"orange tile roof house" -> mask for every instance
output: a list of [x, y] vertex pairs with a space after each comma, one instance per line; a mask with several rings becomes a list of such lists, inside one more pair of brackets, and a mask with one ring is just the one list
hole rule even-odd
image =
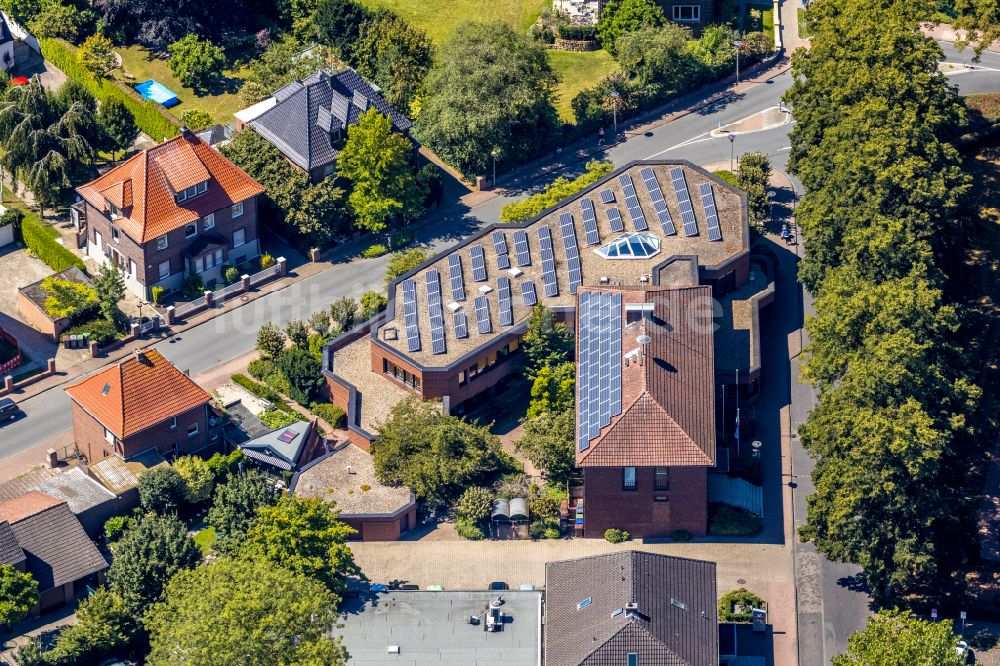
[[103, 574], [109, 565], [95, 545], [87, 536], [80, 522], [64, 500], [34, 490], [0, 505], [0, 564], [8, 564], [31, 574], [38, 583], [40, 600], [34, 611], [35, 615], [83, 595], [88, 586], [95, 587], [103, 581]]
[[65, 389], [71, 398], [75, 442], [91, 464], [113, 454], [128, 459], [155, 448], [164, 456], [187, 455], [212, 445], [208, 429], [208, 406], [211, 396], [177, 369], [156, 350], [147, 350], [136, 354]]
[[86, 231], [87, 254], [98, 263], [113, 262], [125, 273], [127, 287], [142, 298], [150, 298], [152, 287], [159, 286], [169, 291], [178, 288], [188, 275], [197, 275], [209, 286], [220, 280], [223, 265], [236, 265], [258, 256], [257, 196], [264, 191], [260, 185], [191, 131], [184, 130], [179, 136], [139, 153], [96, 179], [76, 189], [82, 200], [72, 206], [73, 222]]

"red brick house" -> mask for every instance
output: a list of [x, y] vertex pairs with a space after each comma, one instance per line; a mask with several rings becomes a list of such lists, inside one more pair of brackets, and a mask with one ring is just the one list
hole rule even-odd
[[72, 208], [73, 219], [86, 233], [88, 255], [98, 263], [113, 262], [124, 272], [128, 289], [144, 299], [151, 298], [151, 287], [158, 286], [168, 291], [178, 288], [188, 275], [197, 275], [209, 287], [221, 279], [223, 266], [234, 265], [259, 256], [257, 196], [264, 191], [260, 185], [192, 132], [185, 130], [177, 137], [139, 153], [103, 175], [76, 189], [82, 200]]
[[208, 427], [209, 394], [178, 370], [156, 350], [146, 350], [135, 354], [104, 370], [66, 388], [71, 400], [74, 436], [77, 446], [91, 464], [113, 454], [127, 459], [152, 449], [167, 457], [191, 454], [212, 445]]

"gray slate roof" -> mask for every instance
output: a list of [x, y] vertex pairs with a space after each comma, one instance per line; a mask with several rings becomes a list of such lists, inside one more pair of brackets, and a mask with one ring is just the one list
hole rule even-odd
[[69, 470], [42, 482], [35, 487], [46, 494], [66, 501], [74, 514], [78, 514], [109, 501], [115, 500], [116, 496], [112, 492], [90, 477], [80, 467], [75, 467]]
[[368, 106], [373, 106], [381, 113], [390, 117], [394, 128], [404, 133], [413, 125], [406, 117], [388, 104], [379, 92], [351, 68], [335, 74], [322, 70], [303, 80], [287, 84], [273, 94], [279, 103], [250, 122], [252, 128], [281, 151], [290, 160], [306, 171], [335, 162], [339, 151], [331, 145], [330, 128], [346, 130], [347, 125], [354, 124]]
[[[305, 445], [311, 439], [313, 424], [301, 420], [286, 427], [269, 432], [249, 441], [240, 444], [240, 449], [249, 457], [285, 470], [292, 470], [297, 466]], [[289, 437], [294, 434], [294, 438], [286, 442], [281, 439], [287, 432]]]
[[5, 20], [1, 14], [0, 16], [0, 44], [3, 44], [13, 39], [12, 35], [7, 25]]
[[[546, 564], [546, 623], [545, 640], [546, 664], [553, 666], [620, 666], [626, 663], [626, 654], [635, 652], [642, 666], [718, 666], [719, 658], [716, 594], [716, 565], [711, 562], [633, 551], [620, 552]], [[626, 610], [629, 603], [636, 603], [635, 611]]]
[[18, 543], [8, 522], [4, 521], [0, 521], [0, 564], [15, 565], [25, 561], [26, 556]]
[[95, 545], [87, 536], [81, 524], [66, 503], [60, 503], [14, 523], [10, 528], [27, 557], [27, 570], [38, 581], [40, 593], [106, 569], [108, 564]]

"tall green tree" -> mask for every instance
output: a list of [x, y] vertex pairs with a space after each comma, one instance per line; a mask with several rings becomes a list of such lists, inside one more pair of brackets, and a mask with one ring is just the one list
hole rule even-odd
[[139, 130], [132, 113], [120, 100], [112, 98], [102, 102], [98, 110], [97, 121], [104, 133], [106, 144], [113, 154], [119, 151], [125, 151], [132, 146], [139, 134]]
[[533, 418], [547, 412], [558, 413], [574, 407], [575, 397], [576, 364], [570, 361], [554, 365], [545, 365], [537, 370], [531, 389], [531, 402], [528, 409], [527, 418]]
[[116, 325], [120, 316], [119, 304], [124, 297], [126, 289], [124, 275], [115, 263], [106, 262], [99, 267], [98, 273], [93, 279], [94, 287], [101, 312], [107, 321]]
[[765, 225], [769, 218], [770, 204], [768, 194], [771, 172], [770, 161], [766, 154], [759, 152], [750, 152], [741, 156], [738, 164], [737, 181], [738, 186], [748, 194], [748, 210], [750, 227], [763, 234]]
[[422, 100], [416, 131], [418, 138], [431, 147], [446, 161], [468, 176], [484, 175], [491, 164], [491, 149], [496, 146], [510, 161], [530, 159], [553, 145], [558, 129], [558, 120], [553, 105], [556, 79], [543, 48], [505, 24], [497, 23], [467, 23], [459, 26], [443, 46], [426, 83], [427, 94]]
[[114, 46], [110, 39], [102, 34], [94, 34], [87, 37], [77, 50], [77, 60], [88, 70], [96, 76], [101, 77], [106, 76], [117, 67], [117, 59], [114, 52]]
[[53, 648], [45, 653], [45, 659], [52, 664], [74, 664], [97, 663], [114, 652], [128, 645], [135, 637], [138, 631], [138, 619], [132, 610], [128, 609], [120, 597], [105, 587], [101, 587], [80, 602], [76, 612], [77, 623], [61, 630]]
[[29, 612], [38, 601], [39, 595], [37, 583], [30, 573], [21, 572], [13, 566], [8, 564], [0, 564], [0, 625], [6, 632], [13, 625], [25, 618]]
[[409, 24], [403, 18], [383, 9], [361, 26], [359, 38], [354, 48], [352, 59], [359, 73], [379, 85], [387, 102], [406, 114], [422, 89], [423, 81], [430, 69], [433, 59], [433, 45], [426, 32]]
[[248, 68], [240, 94], [242, 101], [248, 105], [256, 104], [270, 96], [275, 90], [293, 81], [308, 77], [326, 66], [326, 53], [322, 50], [305, 54], [301, 53], [307, 45], [290, 37], [281, 41], [272, 42], [260, 56], [249, 63]]
[[248, 530], [256, 519], [258, 511], [262, 508], [275, 505], [278, 500], [277, 493], [262, 474], [254, 468], [248, 471], [231, 476], [227, 482], [217, 487], [212, 505], [206, 517], [206, 522], [216, 529], [218, 537], [215, 549], [220, 552], [234, 552], [245, 537]]
[[260, 509], [256, 519], [239, 548], [239, 558], [260, 558], [323, 583], [335, 596], [338, 603], [346, 587], [345, 577], [355, 575], [360, 572], [353, 559], [353, 555], [346, 542], [356, 531], [338, 519], [339, 514], [332, 503], [318, 498], [298, 498], [286, 496], [279, 499], [276, 505]]
[[357, 123], [348, 127], [348, 137], [338, 157], [338, 175], [350, 181], [351, 188], [348, 201], [359, 228], [378, 233], [383, 231], [397, 220], [404, 221], [412, 220], [422, 212], [423, 194], [418, 187], [411, 161], [413, 146], [407, 138], [393, 130], [390, 119], [372, 107], [360, 117]]
[[669, 22], [662, 26], [646, 25], [622, 34], [616, 41], [617, 54], [616, 59], [619, 65], [633, 80], [641, 85], [645, 94], [653, 98], [681, 92], [692, 84], [700, 74], [700, 66], [690, 52], [688, 45], [691, 39], [690, 28]]
[[186, 526], [177, 517], [147, 514], [138, 525], [128, 530], [115, 546], [113, 559], [107, 575], [108, 585], [111, 592], [118, 596], [132, 615], [137, 617], [152, 603], [159, 600], [164, 587], [177, 572], [195, 567], [201, 560], [201, 551], [188, 535]]
[[543, 368], [558, 366], [573, 359], [575, 345], [573, 333], [565, 324], [557, 320], [555, 312], [541, 305], [533, 307], [526, 325], [526, 330], [523, 342], [524, 351], [528, 359], [526, 373], [533, 380]]
[[516, 443], [517, 450], [524, 455], [553, 482], [564, 483], [573, 477], [575, 470], [575, 410], [571, 408], [556, 412], [544, 412], [524, 422], [524, 434]]
[[152, 469], [140, 476], [137, 487], [140, 500], [140, 505], [145, 512], [161, 514], [175, 513], [184, 503], [187, 490], [183, 477], [172, 467], [166, 466]]
[[915, 617], [909, 612], [896, 609], [881, 611], [869, 617], [865, 629], [854, 633], [849, 638], [846, 652], [835, 656], [832, 661], [833, 666], [960, 666], [966, 663], [967, 655], [959, 656], [956, 652], [957, 638], [953, 632], [950, 621], [932, 622]]
[[597, 27], [597, 34], [602, 46], [615, 57], [618, 53], [619, 41], [623, 35], [635, 31], [648, 28], [660, 28], [667, 23], [662, 7], [654, 0], [608, 0], [603, 9]]
[[347, 655], [340, 642], [327, 635], [337, 620], [336, 597], [321, 583], [266, 560], [235, 560], [223, 558], [205, 566], [179, 573], [167, 586], [163, 602], [150, 608], [143, 622], [149, 628], [151, 651], [146, 663], [152, 666], [194, 666], [200, 664], [240, 664], [244, 666], [270, 666], [274, 664], [340, 666], [346, 663]]
[[196, 35], [190, 34], [169, 45], [170, 58], [166, 61], [171, 71], [184, 86], [199, 90], [206, 90], [221, 76], [222, 70], [226, 63], [225, 53], [221, 48], [206, 40], [201, 39]]
[[341, 59], [348, 60], [352, 59], [354, 49], [360, 38], [362, 26], [371, 16], [370, 12], [362, 5], [352, 0], [319, 0], [313, 19], [317, 36], [320, 42], [330, 47]]

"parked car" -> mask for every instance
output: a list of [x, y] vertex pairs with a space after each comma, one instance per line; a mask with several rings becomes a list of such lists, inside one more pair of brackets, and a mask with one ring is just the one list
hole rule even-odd
[[959, 640], [956, 646], [956, 654], [960, 659], [961, 663], [967, 664], [969, 657], [969, 646], [967, 642], [963, 640]]
[[14, 420], [19, 416], [20, 411], [15, 402], [9, 398], [0, 398], [0, 420]]

